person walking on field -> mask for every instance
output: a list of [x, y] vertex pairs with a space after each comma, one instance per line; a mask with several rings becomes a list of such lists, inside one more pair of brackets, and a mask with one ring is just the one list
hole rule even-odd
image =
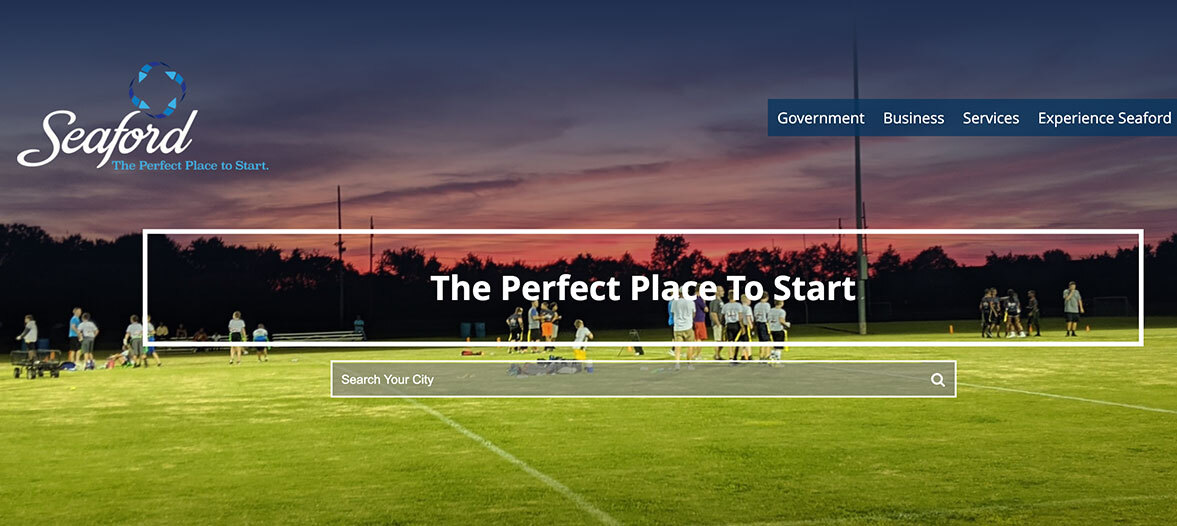
[[1077, 327], [1081, 314], [1085, 313], [1081, 295], [1077, 288], [1076, 282], [1072, 281], [1068, 283], [1068, 288], [1063, 291], [1064, 311], [1066, 322], [1067, 337], [1077, 337]]
[[[230, 342], [243, 342], [247, 341], [246, 332], [246, 324], [243, 319], [240, 311], [234, 311], [232, 317], [228, 324], [229, 336]], [[241, 346], [230, 346], [230, 365], [240, 364], [244, 348]]]
[[714, 340], [717, 344], [715, 351], [715, 360], [723, 360], [722, 353], [722, 343], [724, 340], [724, 329], [725, 323], [723, 315], [723, 311], [725, 290], [721, 285], [717, 290], [715, 297], [709, 302], [707, 310], [711, 323]]
[[1040, 315], [1039, 304], [1035, 290], [1028, 290], [1028, 300], [1027, 309], [1028, 313], [1026, 331], [1028, 334], [1033, 329], [1036, 337], [1040, 337]]

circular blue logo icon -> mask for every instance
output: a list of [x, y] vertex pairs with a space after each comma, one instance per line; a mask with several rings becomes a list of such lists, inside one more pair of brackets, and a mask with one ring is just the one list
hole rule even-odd
[[[156, 61], [144, 65], [137, 73], [137, 77], [131, 81], [129, 88], [129, 97], [134, 107], [142, 111], [145, 115], [157, 119], [162, 119], [174, 113], [179, 102], [183, 100], [186, 95], [186, 82], [180, 74], [165, 63]], [[155, 109], [146, 101], [135, 95], [135, 87], [150, 77], [154, 71], [157, 75], [161, 72], [178, 85], [180, 91], [178, 96], [171, 98], [167, 105], [162, 107], [162, 111]]]

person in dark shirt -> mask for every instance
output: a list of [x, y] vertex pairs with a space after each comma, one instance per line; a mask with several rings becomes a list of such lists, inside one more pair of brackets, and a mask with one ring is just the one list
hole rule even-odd
[[991, 338], [994, 318], [993, 289], [985, 289], [979, 304], [979, 310], [981, 318], [981, 333], [983, 338]]
[[1027, 310], [1027, 317], [1026, 332], [1030, 332], [1033, 328], [1036, 337], [1040, 337], [1040, 317], [1039, 304], [1035, 290], [1028, 291]]
[[[509, 331], [508, 342], [521, 342], [523, 337], [523, 307], [517, 307], [512, 315], [507, 317], [506, 321]], [[522, 347], [516, 346], [510, 348], [509, 352], [522, 350]]]
[[1027, 336], [1023, 329], [1020, 316], [1021, 312], [1021, 302], [1015, 290], [1009, 289], [1006, 296], [1003, 301], [1004, 311], [1005, 310], [1007, 338], [1014, 338], [1016, 337], [1023, 338]]

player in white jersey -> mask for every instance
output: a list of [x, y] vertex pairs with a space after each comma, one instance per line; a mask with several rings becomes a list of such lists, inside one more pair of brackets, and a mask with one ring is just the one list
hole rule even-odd
[[773, 360], [780, 360], [781, 356], [782, 342], [787, 341], [787, 331], [791, 324], [787, 320], [786, 312], [783, 308], [783, 301], [777, 299], [772, 307], [767, 314], [767, 327], [774, 347], [769, 357]]
[[125, 331], [123, 342], [123, 346], [126, 353], [126, 363], [133, 364], [134, 367], [139, 367], [143, 352], [143, 327], [137, 314], [129, 317], [130, 322]]
[[94, 342], [99, 332], [97, 325], [91, 321], [91, 315], [83, 312], [80, 318], [81, 322], [77, 327], [78, 336], [80, 340], [80, 349], [78, 352], [79, 356], [84, 359], [84, 370], [95, 370], [93, 355]]
[[[686, 299], [680, 291], [670, 305], [670, 309], [673, 325], [674, 342], [695, 342], [694, 324], [695, 306], [694, 300]], [[676, 363], [681, 360], [682, 347], [676, 345], [674, 352]], [[689, 361], [695, 351], [689, 350], [687, 356]]]
[[[730, 301], [724, 305], [721, 312], [724, 325], [725, 341], [734, 342], [747, 341], [745, 333], [743, 329], [744, 311], [742, 307], [734, 290], [730, 295]], [[732, 353], [731, 360], [738, 360], [740, 351], [738, 346], [732, 346]]]
[[[229, 336], [230, 342], [242, 342], [247, 341], [246, 332], [246, 325], [241, 316], [241, 311], [234, 311], [232, 317], [228, 324]], [[240, 346], [230, 346], [230, 365], [236, 364], [240, 364], [244, 348]]]
[[[743, 310], [743, 330], [745, 335], [743, 341], [749, 342], [754, 330], [754, 312], [751, 304], [751, 300], [747, 295], [741, 296], [741, 306]], [[741, 360], [751, 360], [751, 346], [745, 346], [741, 348]]]
[[764, 293], [753, 308], [753, 316], [754, 328], [758, 341], [762, 343], [758, 355], [759, 360], [764, 360], [768, 358], [770, 350], [770, 346], [768, 344], [771, 340], [767, 324], [768, 314], [771, 308], [768, 299], [768, 295]]

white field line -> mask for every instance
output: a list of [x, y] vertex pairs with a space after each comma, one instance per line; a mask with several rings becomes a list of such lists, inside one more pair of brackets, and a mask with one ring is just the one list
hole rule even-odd
[[[564, 348], [577, 347], [615, 349], [619, 350], [631, 347], [667, 348], [680, 347], [744, 347], [755, 348], [769, 346], [772, 342], [723, 342], [719, 344], [713, 341], [678, 342], [672, 341], [592, 341], [582, 342], [562, 341], [554, 342], [458, 341], [294, 341], [290, 340], [233, 342], [227, 340], [198, 342], [171, 340], [149, 342], [144, 346], [162, 348], [217, 348], [240, 347], [307, 348], [366, 348], [370, 349], [463, 348], [550, 347]], [[1029, 347], [1062, 348], [1076, 347], [1099, 348], [1124, 347], [1144, 347], [1141, 341], [1079, 341], [1067, 342], [1045, 341], [1028, 341], [1016, 339], [1012, 341], [864, 341], [830, 340], [777, 342], [790, 347], [851, 348], [860, 347], [899, 348], [951, 348], [979, 347], [992, 348]]]
[[939, 522], [961, 514], [975, 514], [989, 512], [1015, 512], [1021, 510], [1060, 508], [1075, 506], [1090, 506], [1103, 504], [1174, 500], [1176, 495], [1139, 495], [1134, 496], [1083, 498], [1004, 505], [1000, 504], [962, 508], [908, 512], [881, 513], [847, 517], [787, 521], [744, 523], [736, 523], [742, 526], [795, 526], [870, 522], [875, 523], [891, 521], [898, 522], [914, 522], [930, 521]]
[[957, 382], [957, 386], [962, 386], [1001, 391], [1075, 401], [1106, 405], [1134, 409], [1146, 411], [1171, 414], [1177, 414], [1177, 410], [1159, 408], [1094, 399], [1025, 390], [1011, 388], [974, 384], [961, 382]]
[[513, 464], [570, 500], [584, 511], [592, 515], [602, 523], [608, 525], [618, 525], [621, 523], [602, 510], [596, 507], [586, 499], [549, 475], [539, 471], [493, 443], [429, 406], [412, 399], [407, 399], [413, 404], [494, 453], [501, 458]]

